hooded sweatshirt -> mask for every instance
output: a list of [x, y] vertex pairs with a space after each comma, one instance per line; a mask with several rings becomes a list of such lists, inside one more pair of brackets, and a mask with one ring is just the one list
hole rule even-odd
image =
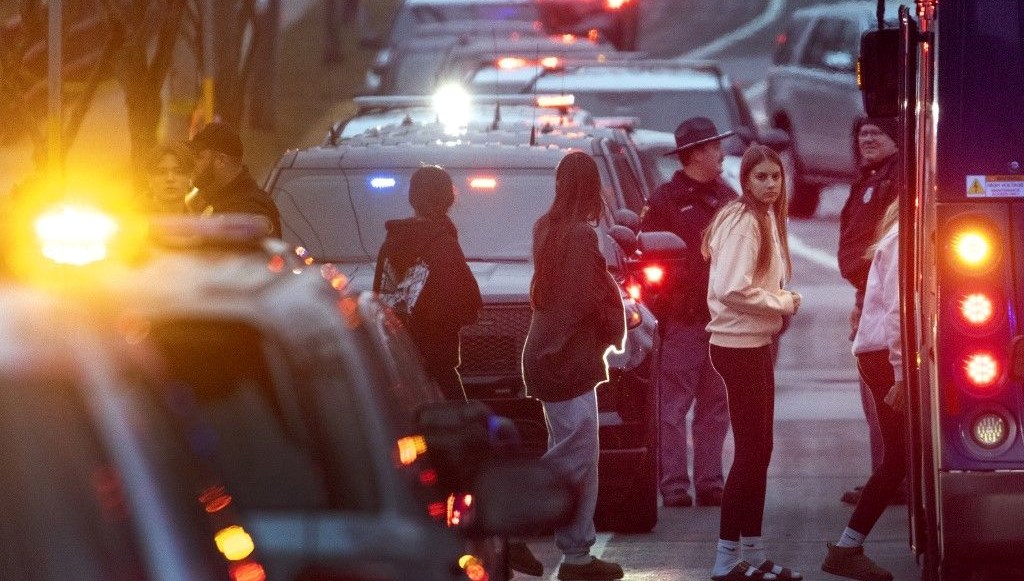
[[405, 322], [413, 338], [427, 362], [453, 367], [459, 363], [459, 329], [476, 321], [482, 301], [478, 285], [468, 265], [458, 240], [456, 228], [447, 216], [435, 219], [417, 217], [388, 221], [385, 225], [387, 234], [378, 256], [373, 287]]

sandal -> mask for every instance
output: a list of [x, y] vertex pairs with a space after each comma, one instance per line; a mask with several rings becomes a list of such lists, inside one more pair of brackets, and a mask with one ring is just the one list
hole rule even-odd
[[766, 572], [754, 567], [745, 561], [739, 561], [727, 575], [711, 576], [711, 581], [775, 581], [778, 579], [776, 575], [770, 572]]
[[[787, 567], [777, 566], [772, 560], [767, 560], [758, 567], [758, 570], [764, 573], [768, 573], [773, 574], [778, 581], [801, 581], [803, 578], [802, 574], [793, 571]], [[779, 571], [773, 570], [778, 567]]]

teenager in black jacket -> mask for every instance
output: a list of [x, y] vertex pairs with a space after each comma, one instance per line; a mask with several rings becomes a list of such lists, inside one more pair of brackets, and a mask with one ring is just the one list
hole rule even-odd
[[423, 358], [428, 375], [435, 380], [448, 399], [466, 399], [457, 368], [460, 362], [459, 332], [462, 327], [476, 321], [482, 301], [478, 285], [468, 265], [458, 240], [457, 230], [447, 214], [454, 201], [453, 181], [445, 170], [435, 165], [418, 168], [410, 180], [409, 201], [415, 212], [414, 217], [389, 221], [385, 224], [387, 235], [378, 255], [373, 288], [405, 323]]
[[596, 386], [608, 380], [605, 353], [613, 346], [621, 349], [627, 329], [619, 289], [607, 271], [593, 223], [602, 214], [601, 183], [596, 162], [583, 152], [573, 152], [562, 159], [556, 170], [556, 193], [551, 209], [536, 222], [533, 233], [534, 273], [530, 293], [533, 315], [523, 355], [523, 373], [528, 394], [542, 401], [548, 432], [548, 449], [543, 458], [573, 480], [581, 501], [574, 522], [555, 530], [556, 543], [564, 556], [558, 575], [559, 580], [611, 580], [623, 578], [622, 567], [589, 555], [596, 538], [593, 520], [597, 501], [599, 444]]

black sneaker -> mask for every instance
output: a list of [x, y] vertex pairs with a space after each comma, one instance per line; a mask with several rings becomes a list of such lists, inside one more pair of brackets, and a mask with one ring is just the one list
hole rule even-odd
[[509, 567], [515, 571], [528, 575], [539, 577], [543, 575], [543, 565], [534, 555], [526, 543], [522, 542], [508, 542], [507, 553]]
[[561, 564], [558, 573], [557, 578], [562, 581], [614, 581], [623, 578], [624, 572], [621, 566], [615, 563], [604, 561], [595, 557], [589, 563], [576, 565], [565, 563]]

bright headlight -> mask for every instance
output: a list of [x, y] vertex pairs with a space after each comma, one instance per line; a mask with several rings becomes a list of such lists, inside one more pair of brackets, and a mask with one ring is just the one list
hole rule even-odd
[[433, 97], [433, 108], [441, 124], [445, 127], [445, 131], [450, 134], [456, 134], [460, 132], [468, 125], [470, 118], [470, 110], [471, 100], [470, 96], [462, 86], [456, 83], [442, 85], [435, 93]]
[[61, 204], [40, 214], [34, 222], [34, 230], [42, 255], [58, 264], [80, 266], [101, 260], [107, 257], [111, 241], [119, 229], [118, 223], [109, 215], [90, 207], [71, 204]]

